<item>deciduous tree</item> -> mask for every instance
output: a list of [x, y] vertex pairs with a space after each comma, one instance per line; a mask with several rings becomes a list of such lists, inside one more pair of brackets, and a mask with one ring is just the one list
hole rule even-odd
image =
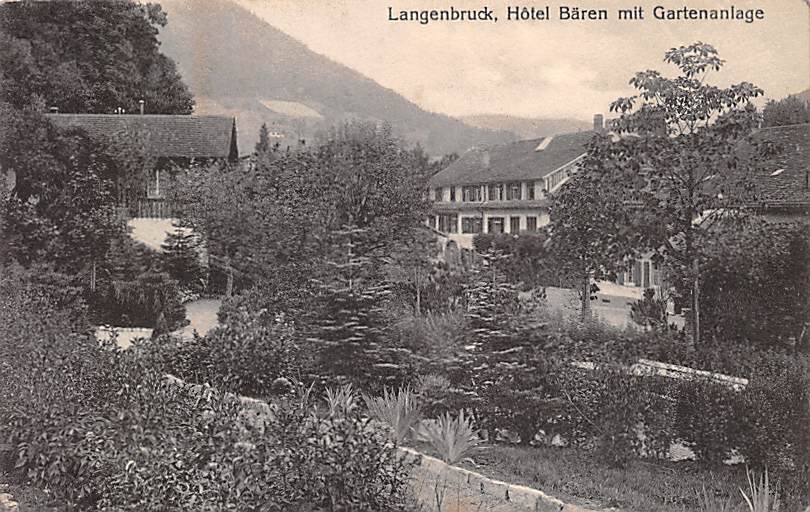
[[59, 272], [77, 273], [83, 271], [92, 273], [92, 267], [104, 257], [111, 241], [122, 230], [122, 223], [116, 218], [112, 191], [111, 166], [98, 145], [81, 132], [75, 130], [63, 132], [55, 128], [41, 115], [35, 112], [17, 110], [7, 104], [0, 104], [0, 158], [0, 168], [14, 176], [14, 185], [2, 204], [5, 256], [27, 266], [36, 263], [52, 263]]
[[603, 187], [599, 181], [598, 158], [592, 155], [587, 157], [581, 169], [552, 196], [550, 234], [548, 249], [553, 258], [558, 272], [564, 280], [577, 283], [580, 297], [582, 319], [588, 319], [592, 316], [590, 304], [594, 290], [592, 280], [610, 279], [621, 269], [625, 261], [637, 252], [639, 239], [628, 226], [630, 221], [624, 202], [625, 198], [621, 189]]
[[783, 126], [810, 122], [810, 103], [796, 96], [791, 95], [778, 101], [770, 100], [764, 107], [762, 112], [764, 125], [769, 127], [776, 126]]
[[174, 62], [159, 51], [158, 30], [167, 23], [166, 15], [157, 4], [143, 4], [128, 0], [111, 2], [72, 1], [68, 2], [11, 2], [0, 5], [0, 99], [20, 108], [32, 103], [32, 97], [66, 112], [112, 113], [119, 107], [130, 113], [138, 113], [140, 100], [144, 100], [146, 113], [190, 114], [195, 102], [176, 70]]
[[718, 230], [733, 229], [743, 216], [743, 208], [752, 199], [750, 173], [757, 163], [757, 152], [750, 158], [741, 158], [740, 147], [758, 124], [759, 116], [750, 101], [764, 92], [747, 81], [721, 88], [706, 82], [709, 74], [720, 70], [725, 63], [711, 45], [699, 42], [666, 51], [664, 61], [677, 67], [681, 74], [671, 79], [654, 70], [640, 71], [629, 82], [638, 91], [636, 95], [619, 99], [611, 104], [611, 111], [621, 114], [612, 127], [616, 137], [598, 137], [591, 146], [587, 177], [601, 193], [619, 197], [631, 220], [630, 226], [638, 234], [639, 247], [646, 247], [662, 257], [669, 271], [670, 282], [692, 302], [689, 317], [694, 342], [700, 341], [700, 269], [707, 238], [716, 237]]

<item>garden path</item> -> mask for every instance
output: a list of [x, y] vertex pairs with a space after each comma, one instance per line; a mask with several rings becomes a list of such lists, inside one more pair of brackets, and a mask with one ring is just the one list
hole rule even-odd
[[186, 310], [186, 316], [190, 323], [177, 333], [184, 338], [192, 338], [195, 329], [200, 336], [204, 335], [218, 324], [217, 314], [221, 305], [221, 300], [217, 299], [199, 299], [185, 304]]

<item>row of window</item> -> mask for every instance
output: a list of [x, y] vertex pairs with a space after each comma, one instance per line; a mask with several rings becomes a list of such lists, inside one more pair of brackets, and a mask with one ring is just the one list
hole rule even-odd
[[[506, 221], [509, 221], [509, 233], [517, 233], [521, 231], [521, 217], [517, 216], [506, 217], [491, 217], [487, 218], [487, 232], [496, 234], [505, 232]], [[445, 233], [458, 233], [459, 226], [458, 222], [459, 218], [457, 214], [441, 214], [433, 217], [434, 228]], [[483, 232], [483, 221], [481, 217], [472, 217], [466, 216], [461, 218], [461, 234], [477, 234]], [[526, 231], [537, 231], [538, 227], [538, 216], [526, 216]]]
[[[510, 182], [506, 183], [489, 184], [485, 186], [481, 185], [475, 185], [463, 186], [461, 189], [461, 202], [481, 202], [485, 200], [492, 201], [509, 201], [526, 199], [531, 200], [535, 200], [535, 182], [527, 182], [524, 195], [524, 187], [522, 182]], [[434, 190], [434, 199], [437, 201], [445, 201], [444, 187], [436, 187]], [[449, 202], [457, 202], [456, 191], [456, 187], [449, 187]]]
[[617, 283], [621, 285], [629, 285], [639, 287], [648, 288], [652, 286], [662, 286], [661, 273], [656, 265], [652, 262], [648, 260], [635, 260], [629, 270], [618, 274]]

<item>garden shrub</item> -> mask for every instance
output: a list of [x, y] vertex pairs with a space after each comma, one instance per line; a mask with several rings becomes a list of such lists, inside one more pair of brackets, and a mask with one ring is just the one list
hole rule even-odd
[[690, 381], [676, 382], [674, 388], [674, 395], [676, 400], [675, 423], [676, 435], [692, 449], [699, 460], [717, 464], [729, 458], [735, 446], [737, 435], [733, 432], [735, 404], [739, 397], [738, 393], [729, 387], [709, 380], [696, 379]]
[[177, 282], [165, 273], [149, 270], [135, 276], [132, 280], [110, 281], [102, 284], [92, 298], [95, 321], [100, 324], [107, 324], [122, 327], [140, 327], [153, 328], [155, 336], [176, 330], [187, 324], [186, 312], [181, 300], [181, 293]]
[[560, 435], [572, 444], [596, 450], [602, 458], [611, 464], [622, 467], [632, 455], [661, 457], [666, 453], [674, 437], [673, 416], [673, 406], [667, 395], [667, 384], [663, 379], [630, 375], [616, 367], [599, 367], [591, 371], [569, 367], [559, 368], [555, 375], [555, 385], [565, 404], [563, 411], [555, 420], [550, 432]]
[[455, 412], [463, 409], [472, 410], [477, 409], [480, 399], [476, 393], [467, 391], [454, 386], [444, 375], [428, 374], [419, 378], [416, 382], [416, 392], [422, 405], [423, 417], [435, 419], [448, 412]]
[[749, 383], [742, 391], [735, 391], [726, 386], [703, 380], [680, 382], [674, 393], [678, 401], [676, 429], [678, 437], [687, 442], [700, 460], [717, 463], [727, 459], [735, 449], [751, 467], [769, 468], [778, 472], [802, 471], [807, 466], [810, 449], [810, 375], [807, 356], [772, 353], [760, 358], [758, 368], [749, 378]]
[[254, 397], [265, 397], [272, 394], [272, 383], [278, 378], [299, 378], [307, 372], [308, 359], [296, 338], [295, 327], [281, 315], [271, 319], [267, 313], [250, 313], [244, 310], [231, 312], [226, 323], [215, 328], [204, 336], [197, 336], [191, 341], [164, 340], [169, 372], [192, 382], [206, 382], [238, 394]]
[[759, 369], [749, 380], [749, 384], [736, 401], [734, 415], [735, 443], [747, 463], [756, 467], [768, 467], [776, 471], [807, 470], [810, 466], [810, 357], [802, 355], [787, 356], [773, 355], [763, 361]]
[[539, 432], [547, 430], [554, 417], [559, 414], [560, 401], [552, 397], [548, 397], [544, 389], [512, 389], [508, 386], [500, 385], [489, 387], [481, 392], [481, 399], [477, 404], [473, 404], [475, 414], [482, 428], [487, 430], [492, 440], [497, 440], [495, 434], [497, 430], [514, 432], [519, 436], [521, 444], [527, 445], [531, 443]]
[[[333, 414], [283, 398], [270, 408], [276, 413], [262, 418], [262, 428], [245, 428], [239, 399], [203, 386], [179, 386], [165, 381], [163, 358], [172, 347], [148, 342], [137, 344], [125, 352], [110, 345], [102, 346], [90, 335], [73, 332], [80, 329], [72, 314], [50, 307], [49, 298], [24, 282], [13, 282], [4, 273], [0, 290], [0, 431], [0, 443], [13, 446], [0, 462], [0, 468], [15, 482], [25, 481], [50, 490], [55, 500], [79, 509], [211, 511], [226, 510], [398, 510], [404, 503], [409, 466], [388, 442], [386, 427], [349, 410]], [[271, 335], [273, 331], [253, 330], [247, 320], [243, 338], [254, 334]]]
[[805, 223], [785, 223], [753, 222], [742, 230], [728, 233], [711, 241], [702, 277], [701, 309], [703, 338], [731, 341], [746, 346], [791, 346], [801, 342], [801, 333], [806, 330], [810, 312], [810, 267], [806, 264], [810, 256], [810, 231]]

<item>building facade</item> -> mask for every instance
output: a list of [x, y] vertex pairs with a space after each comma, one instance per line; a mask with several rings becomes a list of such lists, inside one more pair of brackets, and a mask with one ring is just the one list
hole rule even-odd
[[134, 187], [129, 187], [126, 192], [119, 191], [118, 203], [129, 218], [172, 218], [174, 209], [166, 201], [165, 195], [168, 183], [176, 172], [191, 165], [222, 161], [234, 162], [239, 159], [235, 118], [213, 116], [134, 114], [69, 114], [51, 113], [45, 115], [52, 124], [63, 130], [80, 129], [92, 138], [99, 140], [125, 139], [132, 141], [153, 165]]
[[[549, 195], [561, 187], [577, 169], [585, 154], [587, 144], [594, 132], [584, 131], [516, 142], [485, 148], [474, 148], [466, 152], [450, 165], [432, 177], [430, 182], [433, 210], [428, 222], [431, 227], [445, 234], [462, 248], [471, 249], [474, 236], [481, 233], [516, 233], [536, 231], [549, 223]], [[602, 130], [602, 117], [595, 116], [594, 129]]]

